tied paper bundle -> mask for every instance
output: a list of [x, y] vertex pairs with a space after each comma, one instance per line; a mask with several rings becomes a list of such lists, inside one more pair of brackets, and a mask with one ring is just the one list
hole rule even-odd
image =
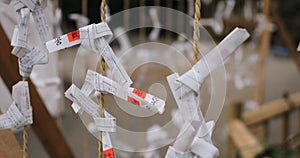
[[202, 113], [199, 106], [198, 107], [199, 102], [198, 98], [201, 87], [205, 79], [209, 74], [209, 73], [215, 69], [220, 65], [250, 36], [248, 32], [244, 29], [236, 28], [226, 37], [213, 49], [192, 67], [192, 69], [188, 71], [181, 76], [175, 73], [167, 77], [168, 82], [182, 117], [185, 121], [184, 125], [182, 126], [179, 134], [174, 142], [173, 146], [170, 146], [166, 155], [166, 158], [178, 157], [179, 158], [191, 158], [195, 156], [203, 158], [212, 158], [218, 156], [218, 150], [212, 143], [211, 137], [214, 127], [214, 122], [212, 121], [206, 123]]
[[45, 0], [40, 3], [39, 1], [35, 0], [13, 0], [9, 1], [5, 1], [5, 3], [13, 5], [15, 10], [19, 16], [18, 25], [15, 26], [12, 39], [11, 44], [14, 48], [11, 53], [19, 58], [19, 67], [20, 75], [24, 77], [24, 78], [28, 78], [30, 75], [34, 65], [39, 64], [44, 64], [48, 63], [48, 57], [47, 53], [36, 48], [28, 46], [29, 30], [30, 12], [31, 12], [35, 22], [38, 32], [39, 30], [39, 35], [43, 43], [45, 43], [52, 38], [50, 32], [43, 9], [47, 6], [47, 1]]
[[94, 71], [88, 70], [84, 83], [81, 89], [80, 89], [73, 85], [65, 92], [67, 98], [73, 101], [72, 107], [75, 112], [76, 113], [84, 111], [93, 117], [96, 126], [98, 131], [102, 131], [103, 137], [103, 145], [104, 155], [114, 157], [114, 153], [108, 131], [109, 132], [115, 132], [115, 118], [106, 112], [105, 113], [105, 118], [101, 118], [99, 115], [100, 111], [99, 107], [90, 97], [96, 90], [105, 93], [109, 93], [127, 101], [137, 105], [161, 114], [164, 112], [165, 101], [147, 93], [130, 87], [132, 81], [123, 67], [118, 60], [108, 42], [112, 37], [112, 33], [107, 24], [103, 22], [98, 24], [93, 24], [80, 28], [80, 29], [56, 38], [46, 43], [46, 47], [50, 53], [63, 49], [65, 49], [79, 44], [83, 47], [88, 50], [102, 55], [108, 66], [112, 71], [113, 76], [115, 80], [103, 76]]
[[19, 82], [13, 86], [12, 95], [13, 102], [12, 103], [8, 110], [4, 114], [0, 115], [0, 129], [5, 129], [10, 128], [17, 129], [22, 127], [33, 123], [32, 112], [32, 108], [30, 102], [30, 98], [29, 94], [28, 83], [25, 81], [21, 81]]
[[90, 97], [93, 93], [94, 92], [94, 88], [93, 83], [90, 82], [90, 76], [87, 75], [84, 83], [81, 89], [77, 88], [75, 85], [71, 85], [71, 87], [65, 92], [65, 96], [72, 101], [73, 101], [72, 107], [76, 114], [77, 113], [81, 113], [84, 111], [92, 117], [96, 126], [97, 130], [102, 132], [102, 144], [104, 155], [110, 156], [109, 155], [114, 157], [114, 151], [109, 133], [110, 132], [116, 132], [116, 118], [114, 117], [106, 111], [104, 111], [104, 118], [100, 117], [100, 111], [99, 107]]
[[[142, 91], [134, 88], [128, 87], [126, 89], [107, 77], [103, 76], [96, 72], [91, 70], [88, 70], [85, 80], [85, 81], [80, 91], [80, 92], [85, 94], [85, 97], [88, 97], [96, 91], [113, 94], [114, 95], [128, 102], [132, 103], [136, 105], [150, 110], [154, 112], [157, 112], [161, 114], [164, 112], [164, 107], [165, 103], [163, 100], [152, 95]], [[83, 108], [81, 106], [73, 102], [72, 107], [76, 114], [77, 113]], [[89, 111], [88, 113], [92, 116], [98, 115], [96, 111], [95, 114], [91, 114], [95, 109]], [[80, 90], [74, 85], [72, 85], [69, 89], [76, 87], [75, 89], [76, 89]], [[70, 99], [67, 94], [70, 94], [68, 89], [65, 94]], [[85, 111], [87, 110], [82, 109]]]
[[92, 117], [98, 130], [98, 131], [111, 132], [115, 132], [116, 130], [116, 118], [112, 116], [112, 115], [105, 111], [104, 112], [105, 118], [101, 118], [100, 115], [100, 110], [98, 104], [93, 101], [83, 89], [80, 90], [80, 89], [73, 84], [65, 93], [65, 96], [69, 99], [74, 102], [72, 106], [73, 108], [76, 113], [84, 111]]
[[75, 85], [71, 85], [71, 87], [65, 92], [65, 96], [72, 101], [73, 101], [72, 107], [75, 112], [76, 113], [80, 112], [81, 113], [84, 111], [93, 117], [97, 130], [102, 132], [102, 144], [104, 155], [115, 157], [114, 155], [114, 151], [109, 133], [110, 132], [116, 132], [116, 118], [114, 117], [106, 111], [104, 111], [104, 118], [100, 117], [100, 110], [98, 105], [89, 97], [92, 93], [93, 89], [90, 83], [86, 82], [85, 82], [81, 89], [77, 88]]
[[[163, 100], [144, 92], [135, 89], [129, 88], [132, 83], [130, 78], [125, 70], [118, 60], [108, 42], [112, 37], [112, 33], [107, 24], [103, 22], [98, 24], [93, 24], [83, 27], [78, 30], [72, 32], [61, 36], [46, 43], [47, 48], [50, 53], [53, 52], [80, 44], [85, 48], [93, 52], [101, 54], [105, 60], [108, 66], [112, 71], [113, 76], [116, 80], [112, 80], [97, 73], [96, 72], [88, 71], [86, 78], [90, 80], [86, 83], [91, 83], [95, 90], [101, 92], [110, 93], [120, 98], [140, 106], [159, 113], [162, 114], [164, 111], [165, 102]], [[73, 107], [74, 109], [78, 109], [78, 107]]]
[[94, 89], [101, 92], [105, 93], [109, 93], [119, 98], [136, 105], [160, 114], [162, 114], [164, 111], [165, 102], [161, 99], [157, 97], [143, 91], [134, 88], [128, 87], [124, 87], [107, 77], [103, 76], [100, 74], [91, 70], [88, 70], [87, 75], [90, 80], [90, 83], [93, 83]]
[[112, 33], [107, 24], [103, 22], [98, 24], [93, 24], [80, 28], [77, 30], [61, 36], [47, 42], [46, 46], [49, 52], [50, 53], [71, 47], [79, 44], [83, 47], [88, 50], [102, 55], [108, 66], [113, 72], [114, 77], [120, 85], [129, 87], [132, 82], [130, 78], [127, 74], [125, 70], [118, 60], [108, 42], [112, 37]]

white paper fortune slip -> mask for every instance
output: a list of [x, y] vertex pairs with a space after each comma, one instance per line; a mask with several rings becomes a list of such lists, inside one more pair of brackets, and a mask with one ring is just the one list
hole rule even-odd
[[100, 111], [99, 107], [92, 99], [87, 96], [78, 88], [73, 84], [72, 84], [70, 88], [65, 92], [65, 96], [72, 101], [83, 110], [93, 117], [94, 120], [98, 131], [111, 132], [115, 132], [116, 130], [116, 118], [112, 116], [112, 115], [105, 111], [104, 110], [105, 118], [101, 118], [100, 115]]
[[112, 38], [112, 33], [106, 23], [99, 23], [97, 24], [93, 24], [80, 28], [77, 30], [64, 35], [58, 37], [54, 39], [47, 42], [46, 44], [47, 50], [48, 48], [49, 53], [51, 53], [64, 49], [77, 45], [81, 43], [85, 40], [90, 40], [91, 44], [95, 44], [94, 43], [93, 41], [98, 38], [106, 38], [107, 42], [108, 41]]
[[[13, 36], [14, 37], [16, 37], [12, 39], [23, 40], [25, 40], [27, 44], [27, 40], [29, 35], [28, 31], [29, 17], [29, 11], [31, 11], [40, 37], [43, 43], [45, 43], [51, 39], [52, 39], [52, 37], [43, 9], [47, 6], [47, 2], [46, 0], [40, 1], [42, 2], [35, 0], [12, 0], [11, 3], [13, 6], [15, 10], [19, 15], [19, 25], [15, 28]], [[15, 45], [16, 40], [12, 40], [12, 44], [13, 46], [17, 46], [19, 45]], [[24, 42], [22, 47], [27, 48], [27, 45], [24, 45]], [[22, 37], [22, 35], [26, 35], [26, 37]], [[21, 44], [23, 43], [18, 43]]]
[[26, 118], [26, 124], [33, 124], [32, 109], [30, 101], [30, 96], [29, 91], [28, 82], [24, 81], [20, 81], [15, 85], [13, 87], [12, 99], [16, 102], [17, 107], [25, 118]]
[[297, 49], [298, 52], [300, 52], [300, 41]]
[[32, 109], [30, 104], [30, 100], [28, 87], [28, 83], [25, 81], [20, 81], [15, 85], [13, 86], [12, 97], [13, 98], [13, 102], [9, 108], [4, 114], [0, 115], [0, 129], [14, 128], [16, 129], [32, 123]]
[[[236, 28], [227, 36], [213, 49], [206, 55], [202, 58], [194, 65], [192, 69], [187, 72], [183, 75], [178, 78], [178, 81], [184, 84], [195, 92], [199, 93], [200, 88], [204, 80], [209, 74], [212, 71], [217, 68], [217, 66], [223, 63], [226, 58], [230, 55], [250, 36], [248, 32], [244, 29], [238, 28]], [[181, 95], [185, 95], [184, 93]]]
[[189, 151], [189, 147], [190, 147], [193, 141], [196, 136], [198, 130], [201, 124], [199, 121], [193, 121], [192, 123], [188, 122], [187, 121], [181, 129], [180, 132], [177, 137], [173, 145], [173, 147], [170, 146], [167, 153], [166, 157], [169, 157], [173, 155], [176, 156], [187, 158], [192, 158], [194, 157], [192, 153]]
[[219, 150], [213, 145], [209, 143], [203, 139], [198, 138], [200, 137], [195, 137], [195, 140], [194, 138], [193, 142], [190, 147], [191, 152], [192, 152], [198, 156], [202, 158], [202, 157], [205, 158], [213, 158], [218, 156], [219, 154]]
[[194, 154], [193, 153], [189, 151], [187, 152], [183, 152], [177, 151], [171, 146], [170, 145], [166, 154], [165, 158], [193, 158], [194, 156]]
[[14, 9], [17, 11], [22, 8], [26, 7], [32, 11], [35, 9], [37, 2], [37, 0], [10, 0], [12, 5], [13, 5]]
[[93, 24], [83, 27], [78, 30], [69, 33], [61, 36], [52, 40], [47, 42], [46, 46], [49, 52], [50, 53], [67, 48], [80, 44], [85, 48], [89, 50], [102, 55], [108, 66], [112, 71], [114, 76], [122, 86], [131, 86], [132, 82], [122, 65], [118, 62], [117, 58], [108, 43], [112, 36], [112, 33], [106, 23], [100, 23], [98, 24]]
[[[33, 10], [32, 15], [35, 22], [35, 24], [37, 28], [40, 38], [41, 39], [43, 43], [45, 43], [53, 38], [50, 30], [48, 24], [46, 17], [43, 10], [44, 10], [43, 6], [42, 6], [38, 3], [37, 2], [36, 8]], [[46, 0], [43, 1], [47, 2]]]
[[19, 21], [17, 26], [15, 26], [13, 36], [11, 41], [11, 45], [14, 46], [12, 53], [19, 58], [19, 74], [27, 79], [30, 75], [34, 65], [39, 64], [43, 64], [48, 63], [48, 54], [35, 48], [28, 47], [29, 28], [30, 12], [31, 11], [41, 39], [44, 43], [52, 38], [48, 26], [45, 15], [44, 14], [43, 9], [46, 5], [47, 1], [43, 0], [41, 5], [38, 0], [12, 0], [11, 4], [13, 5], [19, 17]]
[[97, 128], [98, 131], [112, 132], [116, 132], [116, 118], [112, 116], [112, 115], [105, 111], [104, 113], [105, 117], [106, 118], [102, 118], [100, 117], [93, 119], [95, 120], [95, 124]]
[[30, 11], [28, 8], [22, 8], [17, 12], [19, 17], [18, 24], [19, 25], [16, 25], [14, 30], [11, 42], [11, 46], [16, 47], [20, 47], [27, 48], [27, 44], [29, 35], [29, 27]]
[[[219, 152], [217, 148], [210, 142], [207, 141], [201, 137], [199, 137], [199, 132], [200, 134], [202, 129], [201, 127], [201, 123], [197, 121], [193, 121], [192, 123], [186, 122], [184, 126], [182, 127], [180, 132], [175, 141], [173, 147], [171, 145], [169, 148], [166, 157], [170, 157], [175, 154], [181, 157], [186, 156], [192, 158], [193, 158], [195, 154], [198, 157], [213, 158], [217, 156], [218, 156]], [[208, 132], [211, 133], [212, 131]]]
[[[174, 97], [180, 113], [183, 119], [188, 121], [197, 120], [203, 120], [203, 118], [200, 118], [200, 114], [202, 117], [202, 113], [199, 110], [198, 104], [199, 100], [196, 93], [192, 92], [190, 88], [179, 82], [177, 80], [179, 77], [180, 76], [176, 73], [173, 74], [168, 76], [167, 79], [172, 93]], [[185, 95], [182, 94], [184, 93]]]
[[86, 112], [91, 116], [94, 118], [99, 117], [99, 107], [92, 99], [87, 96], [78, 88], [77, 88], [73, 83], [65, 93], [65, 96], [69, 99], [74, 102], [78, 105]]
[[198, 97], [197, 93], [194, 92], [190, 90], [187, 94], [182, 97], [181, 98], [182, 89], [188, 90], [190, 88], [181, 83], [176, 80], [179, 76], [177, 73], [175, 73], [167, 77], [168, 82], [171, 90], [176, 102], [179, 109], [179, 111], [183, 119], [189, 122], [194, 121], [200, 121], [201, 123], [200, 130], [201, 132], [197, 134], [200, 137], [207, 140], [209, 142], [211, 142], [211, 139], [209, 135], [209, 128], [205, 125], [205, 120], [198, 104], [199, 97]]
[[[84, 83], [81, 89], [82, 93], [89, 97], [93, 92], [94, 94], [95, 89], [94, 91], [93, 80], [93, 74], [89, 73], [87, 73]], [[75, 113], [78, 113], [80, 110], [81, 109], [79, 105], [77, 105], [74, 101], [72, 104], [72, 106], [71, 106]]]
[[164, 111], [165, 101], [157, 97], [143, 91], [134, 88], [128, 87], [124, 87], [120, 85], [116, 82], [107, 77], [103, 76], [96, 72], [91, 70], [87, 71], [87, 75], [93, 76], [90, 74], [93, 74], [94, 78], [94, 82], [95, 90], [106, 93], [109, 93], [118, 97], [126, 101], [141, 107], [145, 108], [154, 112], [159, 112], [157, 113], [162, 114]]
[[115, 158], [114, 150], [112, 145], [110, 136], [108, 132], [102, 132], [102, 142], [104, 143], [102, 143], [104, 158]]
[[[19, 57], [18, 63], [19, 61], [19, 71], [20, 75], [26, 78], [28, 78], [30, 75], [34, 65], [40, 64], [44, 64], [48, 63], [48, 55], [47, 53], [34, 48], [32, 48], [29, 53], [28, 53], [24, 56], [20, 58]], [[23, 49], [27, 49], [25, 48], [20, 48]], [[25, 50], [23, 51], [27, 51], [29, 50]]]

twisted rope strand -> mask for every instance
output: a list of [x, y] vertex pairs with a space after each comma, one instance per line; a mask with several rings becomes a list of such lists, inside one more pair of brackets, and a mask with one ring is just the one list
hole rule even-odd
[[194, 41], [193, 45], [194, 59], [194, 63], [196, 64], [199, 59], [199, 56], [198, 56], [200, 53], [199, 47], [200, 37], [200, 30], [199, 30], [201, 14], [201, 2], [200, 0], [196, 0], [195, 3], [195, 7], [194, 24], [194, 32], [193, 37]]
[[[106, 21], [106, 4], [107, 6], [106, 0], [102, 0], [101, 5], [101, 21], [104, 22]], [[101, 93], [98, 98], [100, 107], [100, 117], [104, 117], [104, 94]], [[103, 133], [99, 132], [98, 151], [98, 157], [100, 158], [104, 157], [103, 156], [102, 152], [103, 154], [102, 141], [102, 134]], [[100, 71], [101, 75], [106, 75], [106, 64], [104, 58], [101, 57], [100, 60], [101, 60], [100, 63]]]
[[28, 158], [28, 126], [24, 126], [23, 131], [23, 158]]
[[[23, 158], [28, 158], [28, 126], [24, 126], [23, 131]], [[27, 81], [28, 79], [23, 77], [22, 81]]]

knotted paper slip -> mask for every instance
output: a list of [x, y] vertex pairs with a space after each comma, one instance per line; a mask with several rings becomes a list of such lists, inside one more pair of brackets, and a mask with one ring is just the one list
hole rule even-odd
[[19, 82], [13, 86], [12, 95], [13, 102], [9, 108], [4, 114], [0, 115], [0, 129], [5, 129], [10, 128], [17, 129], [26, 125], [32, 124], [33, 123], [32, 112], [32, 108], [30, 102], [30, 98], [29, 94], [28, 83], [25, 81], [21, 81]]
[[112, 33], [107, 24], [103, 22], [98, 24], [93, 24], [83, 27], [78, 30], [69, 33], [56, 38], [46, 43], [47, 50], [51, 53], [60, 50], [64, 49], [80, 44], [85, 48], [93, 52], [98, 53], [103, 57], [106, 62], [108, 66], [112, 71], [117, 83], [118, 83], [122, 86], [129, 86], [133, 83], [130, 78], [127, 74], [125, 70], [117, 59], [112, 49], [107, 42], [112, 38]]
[[192, 69], [180, 76], [176, 73], [173, 74], [167, 77], [168, 82], [180, 112], [185, 122], [184, 126], [182, 127], [180, 132], [173, 145], [169, 147], [169, 149], [166, 155], [166, 158], [176, 157], [183, 158], [191, 158], [195, 155], [202, 158], [212, 158], [217, 156], [219, 152], [217, 148], [212, 144], [211, 138], [214, 126], [214, 122], [212, 121], [206, 123], [201, 111], [198, 105], [199, 103], [198, 98], [200, 90], [205, 78], [209, 75], [209, 73], [215, 69], [226, 60], [227, 57], [231, 54], [250, 36], [248, 32], [244, 29], [236, 28], [226, 37], [212, 50], [193, 66]]
[[12, 41], [11, 39], [11, 44], [14, 48], [11, 53], [19, 58], [19, 72], [22, 77], [27, 78], [30, 76], [32, 70], [34, 65], [39, 64], [44, 64], [48, 63], [48, 55], [46, 52], [36, 49], [38, 48], [28, 46], [29, 30], [30, 13], [31, 11], [40, 37], [43, 43], [45, 43], [52, 38], [43, 10], [47, 6], [47, 1], [43, 1], [40, 4], [39, 1], [33, 0], [13, 0], [11, 1], [6, 1], [7, 4], [10, 3], [13, 5], [19, 17], [18, 23], [15, 27], [13, 34]]

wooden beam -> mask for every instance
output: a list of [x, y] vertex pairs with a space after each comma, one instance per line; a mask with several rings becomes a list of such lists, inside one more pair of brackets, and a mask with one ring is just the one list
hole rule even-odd
[[[229, 104], [228, 115], [228, 120], [227, 118], [228, 124], [229, 125], [231, 121], [238, 119], [240, 119], [241, 112], [242, 108], [242, 102], [236, 100], [232, 100]], [[235, 157], [237, 156], [235, 152], [233, 156], [231, 151], [235, 151], [236, 147], [234, 143], [232, 138], [230, 137], [228, 137], [227, 142], [227, 146], [226, 151], [227, 149], [227, 156], [225, 157]]]
[[[271, 38], [271, 32], [269, 28], [268, 29], [268, 25], [270, 22], [269, 17], [270, 11], [270, 7], [271, 3], [270, 0], [263, 0], [263, 14], [267, 24], [263, 30], [261, 37], [260, 48], [260, 52], [259, 50], [260, 56], [259, 60], [260, 58], [259, 64], [257, 70], [257, 75], [256, 86], [254, 95], [254, 99], [257, 104], [260, 105], [263, 103], [264, 93], [265, 83], [264, 85], [265, 77], [265, 70], [267, 58], [269, 53]], [[267, 132], [268, 122], [265, 122], [265, 123], [258, 126], [253, 129], [255, 133], [259, 136], [259, 138], [262, 142], [266, 141]]]
[[239, 151], [240, 154], [242, 158], [253, 158], [263, 150], [263, 148], [261, 144], [259, 142], [246, 126], [243, 122], [238, 119], [234, 120], [229, 123], [229, 135], [232, 140]]
[[[292, 107], [283, 99], [277, 99], [277, 100], [267, 103], [256, 109], [251, 111], [248, 111], [242, 114], [242, 118], [244, 122], [248, 125], [252, 125], [255, 124], [260, 123], [269, 119], [275, 116], [277, 116], [283, 114], [288, 111], [291, 110]], [[289, 100], [297, 106], [299, 107], [300, 103], [300, 92], [298, 93], [292, 94], [289, 99]]]
[[[60, 158], [72, 158], [74, 157], [72, 152], [58, 128], [54, 121], [47, 110], [41, 98], [32, 82], [28, 81], [29, 87], [31, 102], [33, 109], [33, 116], [34, 122], [32, 126], [33, 129], [46, 150], [51, 157]], [[12, 86], [21, 80], [18, 70], [18, 62], [17, 58], [10, 53], [12, 49], [9, 41], [2, 27], [0, 25], [0, 46], [1, 50], [0, 55], [0, 74], [4, 82], [10, 91], [12, 90]]]
[[290, 113], [286, 112], [285, 112], [282, 117], [280, 121], [281, 121], [280, 126], [281, 131], [280, 134], [280, 143], [284, 146], [288, 145], [286, 144], [288, 137], [289, 127], [288, 129], [289, 125], [289, 117], [288, 117], [289, 115], [288, 114]]
[[0, 158], [21, 158], [22, 156], [22, 149], [21, 149], [19, 144], [15, 137], [15, 136], [11, 130], [10, 129], [6, 129], [4, 130], [0, 130]]
[[229, 19], [225, 19], [223, 20], [225, 28], [232, 28], [239, 27], [246, 28], [248, 30], [254, 30], [255, 28], [256, 26], [257, 28], [257, 22], [253, 20], [247, 20], [235, 18], [231, 18]]
[[[6, 130], [0, 130], [0, 158], [5, 158], [9, 157], [20, 158], [22, 157], [22, 151], [18, 142], [13, 132], [9, 129], [4, 129]], [[0, 109], [0, 114], [2, 114], [1, 110]]]
[[294, 43], [288, 31], [287, 30], [286, 26], [283, 21], [279, 14], [277, 9], [273, 6], [271, 9], [274, 21], [277, 25], [278, 29], [283, 41], [287, 47], [290, 53], [290, 54], [294, 61], [300, 74], [300, 57], [298, 53], [297, 52], [297, 47]]
[[[274, 21], [277, 25], [278, 29], [283, 41], [287, 47], [290, 53], [290, 54], [294, 61], [296, 65], [299, 72], [300, 74], [300, 57], [296, 50], [297, 49], [295, 44], [294, 44], [292, 39], [288, 31], [287, 32], [286, 24], [285, 26], [284, 22], [279, 14], [278, 10], [274, 7], [276, 6], [272, 6], [271, 10], [274, 20]], [[298, 127], [300, 131], [300, 108], [298, 108], [298, 115], [299, 119], [298, 119], [299, 124]]]
[[234, 100], [232, 101], [231, 101], [229, 105], [228, 116], [228, 121], [231, 121], [236, 119], [240, 119], [242, 108], [243, 103], [240, 101]]
[[[264, 92], [264, 86], [265, 74], [264, 76], [265, 70], [266, 60], [269, 53], [271, 34], [271, 33], [268, 27], [266, 26], [263, 31], [261, 36], [260, 51], [260, 59], [257, 71], [257, 76], [256, 87], [255, 92], [254, 99], [260, 106], [263, 102]], [[263, 14], [268, 25], [269, 23], [269, 16], [270, 4], [270, 0], [263, 0]]]

